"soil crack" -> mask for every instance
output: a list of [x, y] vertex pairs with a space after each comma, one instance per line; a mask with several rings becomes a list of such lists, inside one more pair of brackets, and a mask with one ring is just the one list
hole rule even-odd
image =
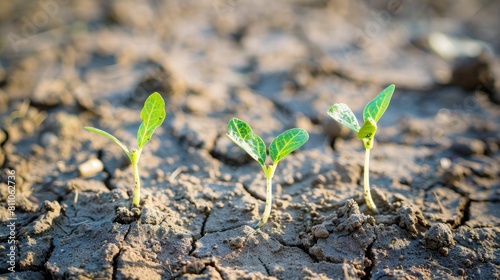
[[244, 184], [241, 185], [243, 185], [243, 189], [251, 196], [256, 199], [261, 201], [265, 201], [265, 199], [264, 199], [256, 193], [252, 191]]
[[[209, 155], [214, 159], [222, 163], [235, 166], [240, 165], [236, 161], [225, 155], [224, 153], [218, 152], [216, 147], [218, 142], [221, 138], [223, 134], [221, 133], [217, 133], [217, 134], [212, 144], [214, 144], [212, 146], [213, 148], [208, 151]], [[250, 161], [249, 159], [246, 163], [247, 163], [251, 162]]]
[[472, 201], [466, 197], [466, 203], [463, 209], [463, 215], [460, 221], [459, 226], [462, 226], [466, 224], [470, 219], [470, 213], [471, 203]]
[[206, 216], [205, 217], [204, 221], [203, 221], [200, 234], [201, 236], [200, 238], [204, 236], [205, 234], [205, 227], [209, 217], [211, 213], [212, 212], [208, 212]]
[[316, 256], [312, 254], [306, 249], [304, 245], [300, 245], [288, 244], [283, 240], [281, 240], [277, 238], [273, 237], [276, 240], [284, 247], [297, 248], [301, 250], [305, 253], [310, 256], [314, 263], [318, 263], [319, 261]]
[[[127, 233], [125, 235], [123, 239], [124, 243], [126, 241], [129, 233], [130, 233], [131, 229], [131, 225], [128, 225]], [[120, 249], [121, 251], [121, 248]]]
[[264, 262], [262, 261], [260, 257], [256, 258], [258, 259], [265, 269], [268, 276], [271, 276], [271, 274], [268, 268]]
[[51, 256], [55, 249], [54, 241], [52, 237], [50, 240], [50, 245], [46, 258], [45, 257], [43, 268], [41, 272], [42, 272], [47, 276], [51, 275], [52, 274], [48, 271], [48, 267], [47, 264]]
[[[113, 257], [112, 264], [113, 268], [112, 273], [112, 279], [117, 279], [117, 274], [118, 262], [118, 258], [121, 254], [123, 249], [123, 245], [120, 243], [119, 242], [120, 247], [118, 253]], [[131, 230], [131, 226], [129, 224], [128, 227], [126, 234], [124, 235], [123, 242], [126, 242], [128, 234], [129, 234]]]
[[[374, 240], [367, 248], [365, 252], [365, 264], [364, 273], [366, 274], [360, 279], [365, 280], [371, 279], [371, 275], [373, 267], [373, 256], [371, 252], [372, 247], [376, 240], [375, 238]], [[369, 263], [366, 261], [369, 260]]]
[[120, 249], [118, 253], [113, 257], [112, 264], [113, 268], [112, 275], [112, 279], [117, 279], [117, 270], [118, 262], [118, 258], [122, 252], [122, 249]]
[[221, 278], [221, 279], [225, 280], [228, 278], [224, 277], [224, 275], [221, 270], [217, 265], [215, 262], [212, 266], [211, 264], [212, 268], [213, 266], [214, 268]]
[[192, 243], [191, 245], [192, 247], [188, 254], [189, 255], [191, 256], [194, 252], [196, 249], [196, 242], [200, 239], [204, 237], [205, 233], [205, 226], [210, 215], [210, 211], [206, 216], [205, 214], [205, 218], [202, 224], [202, 226], [200, 230], [200, 237], [198, 238], [197, 239], [194, 235], [192, 238]]

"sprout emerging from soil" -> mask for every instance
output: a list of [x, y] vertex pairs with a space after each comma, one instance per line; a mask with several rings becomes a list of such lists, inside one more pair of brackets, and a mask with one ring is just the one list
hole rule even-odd
[[369, 179], [369, 165], [370, 151], [373, 146], [375, 134], [377, 130], [377, 123], [388, 107], [396, 86], [392, 84], [386, 88], [374, 99], [365, 106], [363, 113], [364, 124], [360, 127], [357, 119], [351, 109], [346, 104], [340, 103], [334, 104], [328, 111], [328, 113], [333, 119], [357, 133], [357, 138], [363, 141], [366, 152], [365, 152], [364, 175], [364, 197], [368, 208], [375, 213], [379, 213], [372, 199], [370, 190]]
[[143, 121], [140, 126], [137, 133], [137, 140], [138, 148], [133, 150], [130, 152], [126, 146], [114, 136], [107, 132], [93, 127], [83, 127], [88, 131], [104, 136], [112, 140], [121, 147], [129, 159], [133, 168], [135, 185], [132, 203], [132, 207], [138, 207], [140, 200], [140, 179], [138, 167], [138, 164], [143, 147], [149, 142], [156, 128], [158, 128], [163, 122], [166, 116], [165, 104], [163, 99], [159, 93], [155, 92], [149, 96], [145, 102], [140, 114], [140, 117]]
[[249, 125], [243, 121], [233, 117], [228, 123], [227, 132], [227, 136], [261, 165], [266, 179], [266, 201], [264, 213], [261, 219], [255, 228], [258, 229], [266, 223], [270, 215], [272, 202], [272, 179], [279, 161], [295, 150], [302, 146], [308, 140], [309, 136], [305, 130], [300, 128], [293, 128], [284, 132], [275, 138], [271, 143], [269, 147], [269, 155], [272, 161], [272, 165], [266, 165], [265, 161], [267, 156], [266, 146], [262, 138], [255, 134]]

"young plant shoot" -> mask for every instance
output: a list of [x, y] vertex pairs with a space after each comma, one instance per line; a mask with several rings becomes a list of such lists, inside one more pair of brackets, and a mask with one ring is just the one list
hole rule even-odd
[[137, 140], [138, 148], [133, 150], [131, 153], [126, 146], [114, 136], [107, 132], [93, 127], [83, 127], [88, 131], [104, 136], [112, 140], [121, 147], [129, 159], [133, 168], [133, 171], [135, 184], [132, 203], [132, 207], [138, 207], [140, 200], [140, 179], [138, 167], [138, 164], [143, 147], [149, 142], [156, 128], [158, 128], [163, 122], [166, 116], [165, 104], [163, 99], [159, 93], [155, 92], [149, 96], [145, 102], [140, 114], [140, 117], [143, 121], [140, 126], [137, 133]]
[[271, 143], [269, 147], [269, 155], [272, 161], [272, 165], [266, 165], [266, 159], [267, 155], [266, 146], [262, 138], [255, 134], [249, 125], [243, 121], [236, 118], [234, 118], [229, 121], [227, 129], [227, 136], [261, 165], [266, 179], [266, 200], [265, 209], [262, 217], [256, 227], [257, 229], [263, 226], [267, 221], [270, 215], [272, 202], [272, 179], [279, 161], [295, 150], [302, 146], [308, 140], [309, 136], [305, 130], [300, 128], [293, 128], [284, 132], [275, 138]]
[[377, 130], [377, 123], [388, 107], [396, 86], [392, 84], [386, 88], [374, 99], [365, 106], [363, 113], [364, 124], [360, 127], [356, 118], [353, 112], [346, 104], [340, 103], [334, 104], [328, 111], [328, 113], [333, 119], [357, 133], [357, 138], [363, 141], [365, 149], [364, 178], [364, 198], [367, 205], [368, 209], [375, 213], [379, 213], [374, 203], [371, 196], [369, 181], [369, 165], [370, 151], [374, 143], [374, 137]]

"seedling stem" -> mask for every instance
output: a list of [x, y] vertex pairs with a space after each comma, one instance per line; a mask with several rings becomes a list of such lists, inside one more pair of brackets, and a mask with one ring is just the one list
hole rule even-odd
[[133, 167], [134, 180], [135, 184], [132, 205], [136, 207], [139, 205], [140, 201], [140, 189], [141, 185], [139, 171], [138, 164], [142, 150], [142, 149], [136, 150], [138, 149], [134, 149], [132, 153], [132, 159], [131, 163]]
[[263, 226], [267, 221], [270, 215], [271, 210], [272, 206], [272, 179], [274, 175], [275, 170], [277, 166], [277, 162], [276, 164], [268, 166], [267, 168], [263, 167], [264, 172], [266, 179], [266, 200], [265, 207], [263, 215], [256, 228], [259, 228]]
[[369, 165], [370, 153], [370, 149], [365, 149], [365, 153], [364, 174], [364, 198], [368, 208], [375, 213], [378, 213], [378, 210], [375, 204], [372, 199], [370, 188], [369, 177]]
[[265, 143], [259, 136], [254, 133], [249, 125], [243, 121], [236, 118], [229, 120], [227, 131], [227, 136], [261, 165], [266, 181], [266, 202], [264, 212], [261, 219], [258, 223], [255, 228], [258, 229], [266, 223], [270, 215], [272, 206], [272, 179], [279, 161], [308, 141], [309, 136], [305, 130], [298, 128], [293, 128], [286, 131], [276, 137], [271, 143], [269, 147], [269, 155], [272, 160], [272, 165], [266, 165], [267, 152]]
[[88, 131], [98, 134], [112, 140], [119, 146], [120, 146], [130, 160], [133, 169], [134, 181], [134, 187], [132, 203], [132, 207], [138, 207], [140, 202], [140, 178], [138, 166], [139, 161], [144, 145], [149, 142], [154, 132], [163, 122], [166, 116], [165, 104], [163, 99], [159, 93], [155, 92], [146, 99], [143, 109], [141, 111], [140, 116], [143, 121], [140, 126], [137, 132], [137, 140], [138, 148], [131, 151], [118, 139], [114, 136], [107, 132], [93, 127], [83, 127]]
[[357, 138], [363, 141], [365, 149], [364, 176], [364, 199], [369, 210], [378, 214], [378, 210], [372, 198], [370, 189], [369, 176], [369, 169], [370, 151], [374, 144], [374, 137], [377, 131], [377, 123], [388, 107], [394, 91], [395, 87], [394, 85], [390, 85], [385, 89], [374, 99], [366, 105], [363, 111], [363, 116], [364, 124], [360, 127], [357, 119], [351, 109], [346, 104], [340, 103], [336, 103], [328, 110], [328, 114], [334, 119], [343, 125], [346, 126], [357, 134]]

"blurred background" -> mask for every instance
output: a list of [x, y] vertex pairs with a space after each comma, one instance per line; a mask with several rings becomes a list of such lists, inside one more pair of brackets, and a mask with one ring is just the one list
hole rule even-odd
[[[277, 1], [220, 0], [200, 1], [97, 1], [39, 0], [35, 1], [4, 1], [0, 5], [0, 108], [4, 111], [10, 100], [29, 98], [33, 104], [48, 106], [72, 104], [76, 99], [101, 97], [111, 93], [130, 93], [147, 87], [148, 77], [164, 85], [159, 86], [174, 95], [190, 90], [223, 91], [232, 86], [249, 86], [258, 91], [267, 93], [307, 88], [318, 72], [333, 73], [354, 82], [383, 84], [396, 83], [401, 87], [425, 89], [437, 84], [454, 84], [469, 90], [482, 89], [492, 96], [495, 89], [493, 70], [498, 72], [498, 58], [494, 55], [500, 49], [500, 37], [498, 33], [500, 5], [497, 1], [414, 1], [410, 0], [366, 1], [319, 0]], [[324, 85], [331, 94], [337, 94], [336, 85]]]
[[[190, 145], [214, 150], [216, 135], [222, 133], [229, 116], [253, 119], [261, 131], [269, 123], [271, 135], [284, 127], [300, 124], [301, 117], [313, 126], [320, 125], [335, 149], [334, 139], [347, 133], [324, 114], [334, 102], [347, 103], [359, 116], [364, 105], [388, 84], [396, 83], [395, 109], [388, 111], [381, 123], [387, 125], [398, 124], [404, 116], [424, 119], [440, 117], [446, 119], [445, 123], [467, 121], [462, 112], [482, 111], [487, 104], [500, 104], [498, 84], [500, 40], [498, 33], [500, 6], [499, 1], [423, 1], [401, 0], [377, 1], [318, 0], [276, 1], [223, 0], [201, 1], [94, 1], [39, 0], [35, 1], [3, 1], [0, 6], [0, 112], [3, 127], [12, 126], [12, 112], [24, 113], [25, 120], [8, 134], [13, 142], [30, 135], [44, 122], [43, 130], [59, 125], [52, 113], [64, 111], [78, 116], [84, 124], [99, 119], [107, 127], [131, 120], [123, 113], [116, 115], [118, 106], [137, 110], [150, 92], [159, 91], [167, 100], [168, 122], [175, 135], [190, 140]], [[429, 125], [413, 123], [420, 132], [432, 137]], [[76, 128], [65, 134], [71, 135], [80, 132]], [[489, 118], [487, 112], [479, 118]], [[119, 122], [104, 121], [115, 118]]]

